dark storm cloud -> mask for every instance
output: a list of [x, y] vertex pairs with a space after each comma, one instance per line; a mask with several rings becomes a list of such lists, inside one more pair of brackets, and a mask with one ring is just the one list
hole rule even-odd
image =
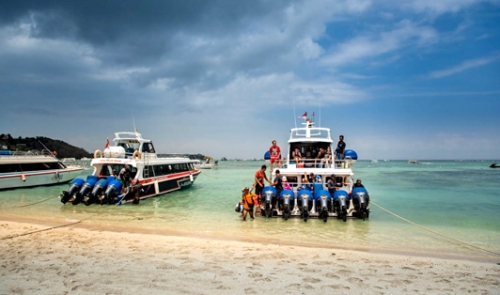
[[[278, 23], [286, 6], [290, 5], [290, 1], [84, 1], [5, 1], [0, 4], [0, 24], [7, 25], [25, 23], [30, 24], [30, 38], [64, 40], [90, 46], [92, 56], [100, 61], [102, 67], [128, 68], [133, 67], [146, 67], [147, 71], [133, 74], [130, 81], [140, 87], [144, 87], [160, 78], [173, 78], [171, 86], [175, 88], [196, 85], [202, 89], [226, 84], [239, 72], [256, 73], [268, 70], [274, 72], [281, 67], [276, 66], [284, 52], [282, 48], [263, 48], [242, 54], [237, 49], [246, 46], [241, 39], [247, 33], [253, 33], [256, 19], [269, 19]], [[213, 75], [212, 71], [219, 71], [218, 75]], [[43, 70], [51, 72], [50, 67]]]

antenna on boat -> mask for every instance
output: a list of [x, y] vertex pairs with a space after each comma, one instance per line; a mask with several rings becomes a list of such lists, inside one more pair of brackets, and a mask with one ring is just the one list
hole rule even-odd
[[55, 152], [51, 152], [37, 137], [37, 140], [43, 147], [44, 148], [47, 150], [51, 157], [52, 156], [54, 158], [56, 158], [56, 156]]
[[132, 118], [133, 122], [133, 126], [135, 134], [136, 134], [136, 138], [139, 138], [138, 133], [138, 129], [136, 128], [135, 121], [133, 113], [133, 111], [131, 111]]
[[293, 114], [294, 116], [295, 128], [297, 128], [297, 119], [295, 105], [295, 101], [293, 98]]

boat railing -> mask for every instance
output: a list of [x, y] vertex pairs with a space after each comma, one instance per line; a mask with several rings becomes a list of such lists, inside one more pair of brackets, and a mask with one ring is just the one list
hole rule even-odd
[[11, 151], [10, 155], [3, 155], [1, 156], [16, 157], [53, 157], [54, 155], [50, 152], [46, 150], [30, 150], [26, 151], [14, 150], [16, 151]]
[[345, 169], [349, 169], [352, 167], [353, 161], [349, 159], [327, 159], [329, 160], [323, 159], [313, 159], [304, 158], [298, 163], [293, 159], [284, 159], [284, 165], [287, 168], [326, 168]]

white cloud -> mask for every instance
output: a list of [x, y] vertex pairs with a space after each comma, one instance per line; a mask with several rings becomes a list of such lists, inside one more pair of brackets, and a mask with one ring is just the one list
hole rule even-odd
[[467, 60], [456, 66], [446, 69], [435, 71], [430, 73], [429, 76], [431, 78], [441, 78], [449, 76], [460, 73], [467, 70], [485, 65], [495, 62], [500, 58], [500, 54], [495, 54], [495, 55], [488, 57], [481, 58], [469, 60]]
[[368, 58], [374, 58], [386, 54], [395, 52], [400, 49], [410, 46], [423, 46], [434, 43], [438, 40], [438, 34], [433, 28], [425, 26], [419, 26], [410, 21], [406, 20], [399, 23], [396, 28], [390, 31], [373, 34], [365, 34], [354, 38], [334, 48], [333, 52], [322, 59], [321, 63], [325, 65], [338, 66], [355, 62], [363, 62]]

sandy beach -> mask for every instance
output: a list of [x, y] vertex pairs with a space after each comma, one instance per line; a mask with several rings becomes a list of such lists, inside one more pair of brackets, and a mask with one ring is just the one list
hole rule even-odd
[[2, 246], [0, 252], [0, 294], [320, 294], [500, 294], [500, 267], [497, 263], [427, 257], [371, 253], [366, 252], [253, 243], [212, 239], [95, 230], [78, 226], [55, 226], [0, 219], [0, 237]]

